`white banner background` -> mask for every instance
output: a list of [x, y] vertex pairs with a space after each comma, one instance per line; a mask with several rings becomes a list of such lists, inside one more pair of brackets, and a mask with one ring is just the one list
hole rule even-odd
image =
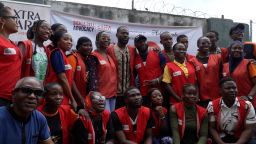
[[111, 37], [111, 43], [116, 43], [117, 41], [115, 34], [118, 27], [124, 25], [128, 27], [129, 28], [130, 36], [129, 34], [130, 38], [129, 44], [134, 44], [134, 37], [139, 34], [142, 34], [146, 36], [148, 40], [153, 41], [155, 41], [160, 46], [161, 46], [160, 41], [160, 34], [165, 31], [169, 31], [173, 36], [174, 42], [175, 44], [176, 38], [177, 36], [183, 34], [187, 35], [189, 39], [189, 46], [188, 53], [192, 54], [196, 54], [197, 50], [197, 39], [202, 36], [202, 28], [200, 27], [183, 27], [173, 26], [169, 27], [148, 25], [129, 23], [123, 23], [115, 21], [95, 18], [84, 16], [74, 15], [66, 13], [54, 11], [52, 11], [51, 14], [51, 23], [60, 23], [64, 24], [67, 28], [69, 33], [71, 33], [74, 42], [72, 43], [75, 45], [78, 38], [82, 36], [85, 36], [91, 39], [93, 43], [95, 50], [95, 43], [94, 45], [96, 34], [96, 33], [103, 30], [109, 32]]
[[196, 54], [197, 50], [196, 42], [199, 37], [202, 36], [202, 27], [190, 27], [168, 26], [169, 27], [163, 26], [149, 25], [129, 23], [125, 23], [109, 20], [102, 19], [70, 14], [51, 10], [49, 6], [27, 3], [22, 2], [6, 1], [2, 1], [5, 5], [10, 7], [14, 9], [15, 13], [18, 18], [19, 32], [10, 36], [13, 41], [18, 41], [26, 39], [26, 33], [28, 28], [32, 26], [33, 22], [39, 19], [45, 20], [51, 23], [51, 24], [56, 23], [60, 23], [64, 24], [67, 28], [69, 33], [71, 33], [73, 40], [74, 47], [75, 47], [77, 39], [82, 36], [86, 36], [92, 40], [94, 49], [96, 48], [94, 43], [95, 41], [95, 37], [98, 32], [103, 30], [109, 32], [111, 37], [111, 43], [116, 43], [117, 41], [115, 34], [118, 27], [124, 25], [129, 28], [130, 35], [130, 39], [129, 44], [134, 44], [134, 37], [139, 34], [143, 34], [147, 37], [149, 41], [153, 41], [157, 43], [161, 46], [159, 37], [161, 33], [165, 31], [169, 31], [173, 35], [174, 43], [178, 35], [183, 34], [187, 35], [189, 39], [189, 46], [188, 53], [192, 54]]
[[28, 28], [32, 26], [34, 21], [41, 19], [41, 20], [45, 20], [50, 23], [50, 16], [51, 10], [50, 6], [44, 5], [34, 4], [21, 2], [7, 1], [1, 1], [4, 5], [8, 6], [13, 9], [14, 9], [15, 13], [15, 16], [19, 18], [18, 19], [17, 22], [19, 27], [19, 31], [16, 33], [11, 35], [10, 38], [12, 40], [16, 42], [19, 41], [27, 39], [27, 35], [26, 35]]

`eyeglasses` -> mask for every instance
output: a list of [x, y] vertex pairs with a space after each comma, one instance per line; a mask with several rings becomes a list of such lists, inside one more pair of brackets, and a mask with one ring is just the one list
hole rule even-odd
[[18, 87], [20, 88], [16, 88], [15, 91], [20, 91], [25, 94], [27, 95], [31, 95], [33, 92], [35, 96], [39, 97], [43, 97], [43, 95], [44, 91], [41, 89], [35, 89], [28, 87]]
[[0, 16], [7, 19], [10, 18], [14, 20], [17, 20], [18, 17], [14, 16]]

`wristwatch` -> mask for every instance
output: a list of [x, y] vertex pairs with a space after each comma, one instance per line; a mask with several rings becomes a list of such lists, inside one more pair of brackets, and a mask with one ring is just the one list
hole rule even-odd
[[250, 95], [246, 97], [250, 100], [248, 101], [252, 101], [254, 97]]

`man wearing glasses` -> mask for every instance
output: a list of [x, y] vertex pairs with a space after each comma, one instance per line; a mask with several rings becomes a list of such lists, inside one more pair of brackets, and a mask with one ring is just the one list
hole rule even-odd
[[15, 143], [26, 144], [53, 144], [52, 140], [51, 140], [48, 127], [47, 122], [44, 116], [39, 112], [35, 109], [37, 108], [39, 99], [43, 97], [43, 87], [41, 83], [37, 79], [33, 77], [26, 77], [21, 79], [17, 82], [15, 87], [12, 93], [12, 97], [13, 103], [11, 106], [6, 106], [0, 107], [0, 143], [3, 144]]

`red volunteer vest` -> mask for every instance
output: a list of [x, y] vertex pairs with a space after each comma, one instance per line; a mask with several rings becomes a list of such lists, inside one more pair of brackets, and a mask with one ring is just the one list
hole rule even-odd
[[[182, 69], [177, 65], [173, 62], [169, 62], [171, 63], [167, 63], [166, 66], [167, 66], [171, 77], [172, 77], [171, 84], [172, 87], [174, 91], [177, 95], [181, 97], [182, 95], [182, 91], [184, 84], [188, 83], [192, 84], [196, 84], [196, 75], [195, 70], [193, 65], [187, 62], [184, 63], [186, 64], [188, 71], [188, 77], [186, 77]], [[170, 102], [173, 104], [177, 103], [177, 100], [172, 97], [174, 96], [170, 96]]]
[[[135, 52], [135, 48], [129, 45], [127, 45], [129, 51], [130, 59], [130, 64], [129, 62], [130, 66], [130, 85], [133, 86], [134, 84], [134, 75], [133, 77], [134, 66]], [[107, 52], [109, 55], [113, 60], [117, 69], [117, 75], [119, 78], [118, 73], [118, 61], [115, 54], [115, 50], [114, 49], [115, 45], [110, 45], [107, 50]]]
[[248, 67], [248, 66], [250, 63], [250, 61], [246, 59], [243, 59], [240, 63], [235, 69], [232, 74], [230, 74], [229, 69], [229, 63], [225, 63], [223, 67], [223, 75], [224, 77], [229, 76], [231, 76], [236, 83], [237, 84], [238, 94], [237, 96], [239, 97], [242, 96], [247, 96], [251, 90], [253, 86], [253, 84], [249, 76]]
[[195, 56], [188, 54], [186, 54], [186, 61], [190, 62], [191, 60], [191, 59], [195, 58]]
[[134, 132], [131, 120], [126, 108], [127, 107], [123, 107], [116, 110], [115, 111], [122, 125], [124, 134], [125, 134], [127, 140], [130, 140], [137, 143], [141, 143], [143, 140], [146, 129], [147, 124], [150, 117], [150, 109], [146, 107], [141, 106], [138, 111], [137, 123], [136, 134]]
[[[153, 117], [155, 126], [152, 128], [152, 132], [154, 137], [159, 137], [160, 135], [160, 127], [162, 122], [159, 116], [156, 111], [155, 111], [151, 109], [150, 109], [152, 116]], [[166, 116], [167, 113], [167, 109], [163, 107], [163, 111]]]
[[[73, 120], [75, 119], [71, 119], [73, 116], [70, 106], [66, 105], [60, 105], [60, 108], [59, 106], [58, 111], [60, 116], [60, 120], [62, 133], [62, 143], [65, 144], [70, 144], [71, 138], [71, 134], [70, 132], [75, 121]], [[38, 109], [41, 113], [43, 111], [44, 105], [42, 105], [37, 108], [37, 111]]]
[[83, 57], [80, 53], [76, 52], [71, 54], [76, 58], [77, 61], [75, 71], [73, 75], [74, 77], [74, 82], [75, 82], [78, 89], [80, 93], [83, 97], [85, 99], [87, 91], [86, 92], [87, 82], [87, 75], [88, 75], [86, 66], [84, 62]]
[[[56, 48], [51, 51], [50, 56], [51, 58], [51, 54], [55, 51], [60, 51], [62, 55], [63, 60], [65, 65], [65, 73], [71, 90], [73, 78], [72, 73], [72, 68], [68, 61], [68, 60], [65, 54], [61, 49], [57, 48]], [[48, 66], [48, 71], [45, 78], [45, 85], [49, 83], [56, 82], [58, 82], [59, 81], [57, 75], [54, 70], [51, 64], [51, 62], [49, 59]], [[66, 96], [65, 95], [62, 103], [63, 104], [69, 104], [69, 98]]]
[[[21, 76], [24, 77], [31, 76], [35, 76], [34, 71], [32, 68], [32, 58], [33, 54], [32, 41], [30, 40], [27, 40], [23, 41], [18, 42], [24, 44], [24, 45], [26, 49], [26, 53], [24, 57], [23, 58], [22, 68], [22, 72]], [[47, 48], [45, 46], [44, 49], [47, 56], [49, 55], [49, 52]]]
[[[238, 108], [239, 117], [237, 127], [235, 132], [235, 136], [238, 138], [239, 138], [244, 129], [246, 118], [247, 112], [248, 114], [248, 109], [246, 109], [246, 102], [243, 100], [239, 98], [238, 97], [238, 101], [240, 105], [240, 107], [238, 107]], [[220, 107], [221, 99], [222, 98], [219, 98], [217, 99], [213, 101], [212, 100], [213, 109], [216, 120], [216, 127], [218, 132], [221, 133], [220, 124], [220, 113], [221, 105]]]
[[93, 54], [91, 55], [95, 56], [98, 60], [99, 64], [97, 65], [98, 75], [98, 90], [101, 94], [107, 98], [112, 98], [110, 97], [116, 96], [117, 88], [117, 74], [115, 65], [112, 59], [109, 55], [107, 55], [108, 59], [108, 61], [99, 53], [96, 51], [95, 51], [91, 53]]
[[160, 89], [161, 88], [159, 84], [154, 86], [144, 86], [143, 83], [146, 80], [152, 80], [157, 78], [161, 76], [163, 72], [161, 67], [160, 66], [160, 60], [158, 52], [153, 51], [149, 51], [147, 57], [146, 61], [144, 63], [143, 61], [139, 54], [136, 54], [135, 63], [135, 68], [139, 76], [140, 86], [140, 91], [142, 96], [146, 96], [148, 91], [151, 87], [156, 87]]
[[21, 75], [22, 56], [20, 51], [18, 47], [11, 41], [1, 36], [0, 37], [0, 82], [0, 98], [11, 101], [12, 99], [12, 90], [14, 89], [16, 82], [20, 79]]
[[[82, 121], [84, 126], [88, 131], [88, 143], [91, 144], [95, 144], [95, 132], [93, 126], [92, 121], [85, 118], [81, 116], [80, 117], [81, 121]], [[107, 110], [105, 110], [101, 113], [102, 121], [102, 125], [103, 135], [101, 139], [105, 142], [107, 131], [107, 124], [109, 120], [110, 114], [111, 113]]]
[[229, 56], [229, 49], [227, 48], [221, 48], [221, 51], [222, 63], [224, 63], [228, 62]]
[[171, 62], [172, 62], [172, 61], [167, 54], [165, 50], [163, 50], [161, 51], [164, 57], [165, 57], [166, 63]]
[[[181, 139], [183, 138], [186, 124], [185, 123], [186, 119], [185, 121], [185, 118], [184, 103], [182, 102], [178, 103], [177, 103], [174, 105], [175, 107], [178, 120], [179, 130], [179, 134]], [[202, 123], [203, 119], [204, 120], [206, 113], [207, 115], [207, 110], [200, 106], [196, 105], [197, 115], [197, 134], [198, 138], [200, 134], [200, 130]]]
[[191, 60], [195, 67], [197, 78], [199, 86], [199, 96], [200, 100], [214, 100], [220, 97], [218, 93], [219, 89], [219, 77], [221, 61], [221, 56], [216, 54], [210, 54], [208, 62], [207, 67], [206, 69], [203, 65], [196, 57], [192, 59]]

